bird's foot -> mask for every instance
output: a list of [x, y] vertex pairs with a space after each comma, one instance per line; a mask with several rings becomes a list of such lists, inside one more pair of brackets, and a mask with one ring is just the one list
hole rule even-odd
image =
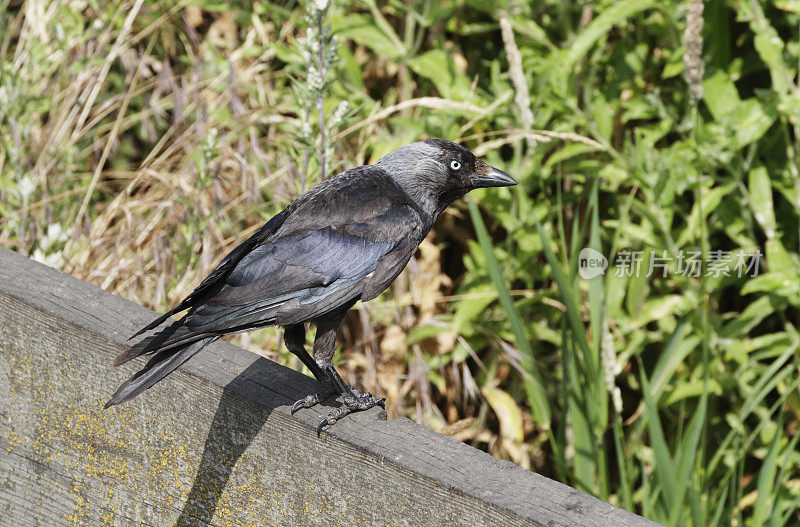
[[[334, 424], [340, 419], [352, 413], [366, 410], [375, 406], [379, 406], [385, 409], [385, 398], [378, 398], [369, 393], [369, 392], [362, 394], [357, 390], [351, 388], [351, 393], [345, 394], [343, 401], [343, 406], [328, 414], [328, 416], [321, 421], [317, 427], [317, 433], [319, 437], [322, 430], [329, 426]], [[383, 418], [385, 419], [385, 413]]]
[[321, 391], [309, 395], [296, 401], [291, 408], [291, 413], [292, 415], [300, 409], [303, 408], [311, 408], [333, 396], [337, 395], [339, 391], [333, 387], [332, 383], [322, 382], [323, 388]]
[[[320, 373], [317, 377], [322, 385], [322, 390], [297, 401], [293, 405], [291, 411], [292, 415], [301, 408], [311, 408], [334, 395], [343, 395], [343, 406], [332, 412], [320, 422], [317, 428], [318, 437], [325, 427], [332, 425], [342, 418], [352, 413], [366, 410], [375, 406], [385, 407], [385, 398], [378, 398], [369, 393], [362, 393], [358, 390], [347, 385], [335, 369], [330, 359], [320, 359], [316, 360]], [[383, 416], [385, 420], [385, 411]]]

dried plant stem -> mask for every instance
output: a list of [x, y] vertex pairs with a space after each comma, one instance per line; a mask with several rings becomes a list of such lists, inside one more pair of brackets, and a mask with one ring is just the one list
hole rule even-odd
[[[500, 22], [501, 32], [509, 65], [509, 73], [516, 92], [515, 98], [515, 102], [520, 112], [520, 121], [525, 131], [529, 131], [533, 128], [534, 117], [531, 108], [531, 103], [527, 84], [522, 67], [521, 55], [515, 41], [512, 27], [507, 17], [501, 17]], [[527, 139], [529, 147], [534, 148], [536, 144], [536, 139], [530, 136]]]
[[[96, 166], [88, 189], [80, 206], [73, 223], [78, 224], [86, 211], [98, 182], [103, 169], [113, 146], [119, 135], [123, 120], [142, 71], [145, 53], [140, 60], [130, 83], [130, 87], [120, 106], [115, 122], [104, 147], [100, 158]], [[146, 51], [149, 52], [153, 41]]]
[[[323, 180], [326, 176], [327, 138], [325, 121], [324, 106], [324, 97], [323, 92], [321, 89], [316, 98], [316, 106], [319, 118], [320, 144], [319, 150], [320, 164], [320, 174]], [[325, 79], [327, 72], [327, 65], [324, 56], [325, 47], [320, 42], [315, 59], [316, 58], [320, 79]], [[317, 35], [323, 35], [323, 17], [317, 19]]]
[[95, 80], [92, 89], [74, 128], [75, 134], [81, 129], [89, 114], [114, 61], [118, 58], [122, 51], [127, 45], [127, 39], [135, 19], [143, 3], [143, 0], [137, 0], [129, 12], [123, 25], [123, 27], [105, 60], [102, 68], [98, 76]]
[[407, 100], [406, 100], [388, 107], [352, 125], [343, 131], [334, 135], [332, 139], [337, 140], [342, 138], [364, 127], [387, 118], [396, 112], [400, 112], [406, 109], [416, 107], [423, 107], [431, 109], [453, 109], [476, 113], [485, 112], [484, 108], [465, 102], [458, 102], [436, 97], [421, 97]]
[[[310, 152], [309, 147], [306, 147], [303, 157], [303, 165], [301, 175], [301, 189], [305, 191], [308, 178], [308, 168], [310, 157]], [[304, 118], [303, 122], [308, 124], [310, 116], [310, 108], [307, 103], [304, 108]]]

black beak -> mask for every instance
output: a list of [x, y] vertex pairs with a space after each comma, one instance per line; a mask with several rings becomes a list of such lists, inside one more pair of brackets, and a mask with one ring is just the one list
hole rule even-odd
[[506, 173], [494, 167], [489, 167], [490, 171], [486, 174], [474, 174], [473, 178], [473, 185], [475, 188], [498, 187], [512, 186], [517, 184], [516, 180]]

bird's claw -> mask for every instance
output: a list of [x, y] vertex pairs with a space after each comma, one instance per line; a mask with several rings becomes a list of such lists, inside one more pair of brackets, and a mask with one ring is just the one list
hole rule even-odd
[[[379, 406], [385, 409], [385, 398], [378, 398], [373, 396], [369, 392], [361, 394], [354, 389], [355, 394], [349, 394], [344, 397], [344, 405], [332, 412], [319, 423], [317, 427], [317, 435], [320, 436], [322, 430], [334, 424], [340, 419], [352, 413], [366, 410], [375, 406]], [[385, 412], [383, 418], [385, 420]]]
[[339, 393], [332, 382], [329, 378], [325, 378], [321, 383], [322, 387], [321, 391], [309, 395], [296, 401], [292, 406], [291, 411], [292, 415], [302, 408], [311, 408], [321, 403], [330, 397]]
[[320, 403], [324, 399], [320, 393], [315, 393], [309, 395], [304, 398], [297, 400], [293, 405], [291, 409], [291, 413], [292, 415], [302, 408], [310, 408]]

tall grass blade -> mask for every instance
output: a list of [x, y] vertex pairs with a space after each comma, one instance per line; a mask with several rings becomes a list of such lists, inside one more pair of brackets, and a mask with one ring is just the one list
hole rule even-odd
[[522, 366], [530, 376], [525, 383], [525, 389], [537, 422], [545, 429], [550, 429], [551, 413], [550, 406], [535, 359], [534, 353], [521, 318], [508, 291], [503, 275], [492, 248], [492, 242], [478, 208], [473, 199], [467, 198], [470, 214], [480, 246], [488, 265], [490, 277], [497, 291], [499, 300], [508, 318], [518, 348], [522, 358]]
[[653, 471], [660, 485], [666, 512], [672, 511], [673, 507], [677, 506], [676, 501], [680, 494], [678, 486], [685, 484], [677, 479], [676, 468], [671, 457], [659, 416], [657, 403], [651, 395], [651, 390], [646, 373], [642, 370], [640, 375], [645, 403], [645, 415], [647, 420], [650, 442], [654, 457], [654, 464]]

